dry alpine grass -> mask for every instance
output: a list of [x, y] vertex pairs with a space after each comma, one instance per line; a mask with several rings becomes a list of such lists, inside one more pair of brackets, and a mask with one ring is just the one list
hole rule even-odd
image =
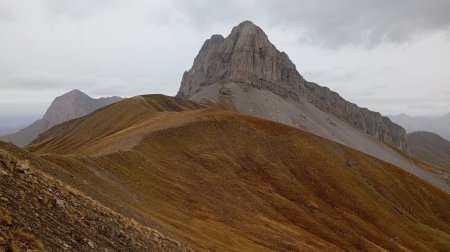
[[48, 175], [42, 172], [43, 167], [55, 167], [41, 159], [13, 145], [0, 142], [0, 251], [140, 251], [191, 251], [175, 241], [167, 238], [154, 230], [143, 226], [130, 219], [116, 213]]
[[43, 168], [48, 172], [109, 207], [144, 224], [149, 225], [188, 244], [197, 250], [214, 251], [312, 251], [335, 250], [358, 251], [450, 251], [450, 195], [394, 166], [352, 149], [288, 126], [223, 110], [180, 101], [172, 98], [160, 96], [144, 96], [125, 100], [100, 110], [86, 117], [63, 124], [46, 132], [28, 148], [58, 168]]

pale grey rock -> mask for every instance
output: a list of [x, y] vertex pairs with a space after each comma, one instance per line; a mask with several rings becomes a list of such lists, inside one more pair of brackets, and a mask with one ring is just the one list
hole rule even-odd
[[65, 201], [60, 199], [57, 199], [56, 201], [56, 205], [60, 207], [64, 207], [65, 205]]
[[183, 75], [182, 83], [177, 96], [183, 98], [188, 98], [199, 91], [203, 87], [211, 85], [215, 83], [240, 83], [260, 89], [265, 89], [283, 97], [292, 97], [298, 100], [298, 97], [304, 87], [304, 79], [297, 71], [295, 66], [284, 52], [279, 52], [276, 48], [268, 39], [266, 34], [258, 27], [249, 21], [245, 21], [238, 26], [234, 27], [230, 35], [225, 39], [219, 35], [214, 35], [204, 43], [198, 55], [194, 61], [193, 67]]
[[123, 98], [117, 97], [110, 97], [95, 99], [76, 89], [65, 94], [55, 98], [47, 110], [42, 119], [37, 120], [30, 125], [18, 131], [18, 132], [0, 137], [0, 141], [11, 142], [22, 147], [28, 144], [36, 138], [39, 134], [56, 125], [70, 120], [84, 116], [100, 108], [121, 100]]

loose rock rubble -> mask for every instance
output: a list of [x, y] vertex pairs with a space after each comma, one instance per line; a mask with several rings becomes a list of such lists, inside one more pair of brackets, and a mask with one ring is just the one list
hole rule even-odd
[[74, 191], [45, 174], [34, 169], [32, 162], [19, 158], [31, 155], [9, 144], [0, 143], [0, 251], [190, 251], [190, 249], [182, 247], [178, 242], [165, 237], [156, 231], [141, 225], [112, 211]]

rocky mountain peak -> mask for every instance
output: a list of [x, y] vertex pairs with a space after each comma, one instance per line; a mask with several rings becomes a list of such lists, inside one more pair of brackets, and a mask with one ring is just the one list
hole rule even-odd
[[270, 41], [262, 29], [250, 21], [244, 21], [233, 28], [230, 34], [225, 38], [220, 35], [214, 35], [204, 43], [194, 61], [192, 68], [184, 73], [177, 97], [196, 100], [208, 99], [223, 104], [243, 113], [249, 114], [292, 125], [332, 139], [369, 153], [374, 153], [364, 149], [350, 136], [344, 135], [342, 130], [330, 129], [327, 125], [323, 125], [323, 121], [335, 121], [335, 119], [325, 119], [331, 116], [341, 121], [349, 127], [355, 128], [366, 134], [370, 135], [403, 151], [408, 152], [405, 130], [380, 114], [358, 106], [343, 99], [340, 95], [326, 87], [304, 80], [287, 54], [278, 50]]
[[34, 122], [28, 126], [15, 133], [0, 137], [0, 140], [13, 142], [17, 145], [24, 146], [36, 138], [41, 133], [49, 128], [66, 121], [86, 115], [102, 107], [121, 100], [122, 98], [114, 96], [115, 97], [104, 97], [96, 99], [92, 98], [78, 89], [74, 89], [54, 99], [42, 118]]
[[259, 27], [254, 24], [250, 21], [244, 21], [238, 25], [233, 28], [229, 36], [229, 37], [235, 43], [234, 50], [241, 50], [244, 48], [254, 50], [261, 47], [274, 46], [270, 42], [267, 36], [263, 30]]
[[216, 83], [222, 83], [231, 82], [245, 84], [256, 88], [269, 90], [281, 96], [286, 97], [291, 96], [295, 98], [303, 87], [303, 78], [297, 71], [295, 66], [284, 52], [280, 52], [269, 40], [267, 36], [261, 28], [249, 21], [245, 21], [232, 29], [231, 33], [225, 38], [219, 35], [214, 35], [205, 42], [195, 60], [192, 68], [184, 74], [181, 86], [177, 96], [184, 98], [188, 98], [200, 91], [204, 87]]
[[55, 125], [66, 121], [75, 118], [83, 116], [99, 108], [117, 101], [122, 99], [119, 97], [104, 97], [96, 99], [89, 96], [78, 89], [74, 89], [69, 92], [55, 98], [46, 112], [43, 117], [43, 118], [49, 122], [49, 125]]
[[77, 89], [71, 91], [60, 96], [56, 97], [47, 110], [43, 117], [45, 119], [52, 123], [49, 124], [54, 125], [68, 120], [74, 118], [87, 114], [87, 111], [89, 111], [94, 99]]

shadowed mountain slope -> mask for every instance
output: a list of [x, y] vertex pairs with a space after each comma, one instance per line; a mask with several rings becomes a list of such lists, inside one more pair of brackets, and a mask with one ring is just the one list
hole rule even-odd
[[414, 132], [408, 134], [408, 142], [411, 148], [411, 152], [414, 157], [429, 163], [445, 168], [450, 171], [450, 141], [443, 138], [436, 134], [429, 132]]
[[24, 146], [28, 144], [36, 138], [41, 133], [55, 125], [76, 118], [86, 115], [102, 107], [123, 99], [119, 97], [108, 97], [95, 99], [76, 89], [55, 98], [51, 105], [47, 110], [42, 119], [37, 120], [30, 125], [22, 129], [17, 132], [0, 137], [0, 140], [13, 143], [19, 146]]
[[289, 126], [175, 98], [152, 95], [130, 98], [98, 110], [87, 116], [58, 125], [43, 134], [26, 148], [59, 168], [42, 167], [44, 170], [120, 213], [167, 233], [201, 251], [312, 251], [335, 250], [444, 251], [450, 249], [450, 196], [432, 185], [392, 165], [342, 145]]

